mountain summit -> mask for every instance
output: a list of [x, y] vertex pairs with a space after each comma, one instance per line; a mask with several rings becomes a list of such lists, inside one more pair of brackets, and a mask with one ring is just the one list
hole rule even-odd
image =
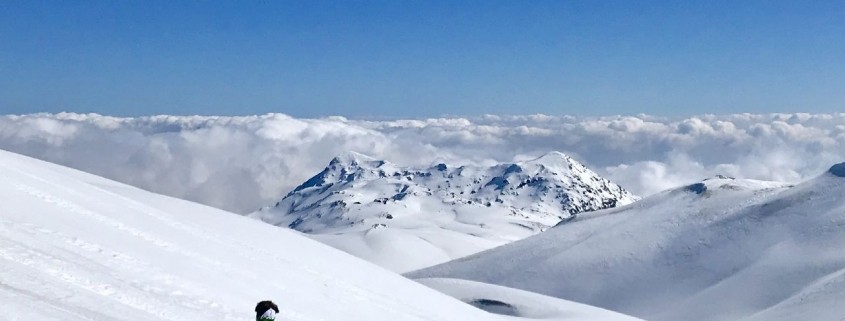
[[[439, 164], [426, 168], [403, 167], [354, 152], [348, 152], [334, 158], [325, 169], [296, 188], [273, 206], [262, 209], [250, 215], [272, 224], [292, 228], [309, 234], [322, 241], [400, 272], [423, 267], [463, 256], [539, 233], [563, 220], [574, 218], [577, 213], [613, 207], [634, 202], [636, 197], [621, 187], [601, 177], [578, 162], [560, 152], [553, 152], [527, 162], [500, 164], [488, 167]], [[406, 254], [410, 248], [417, 252], [412, 256]]]

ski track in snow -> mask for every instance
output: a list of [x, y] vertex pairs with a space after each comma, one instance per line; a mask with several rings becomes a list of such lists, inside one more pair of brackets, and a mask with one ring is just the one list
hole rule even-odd
[[[19, 251], [3, 250], [3, 258], [30, 267], [42, 267], [47, 266], [51, 268], [40, 268], [41, 272], [96, 294], [109, 297], [124, 304], [143, 311], [165, 320], [187, 320], [189, 315], [177, 315], [171, 316], [165, 311], [156, 308], [156, 303], [149, 300], [120, 293], [109, 283], [100, 284], [90, 279], [81, 276], [80, 269], [32, 249], [27, 250], [20, 246], [16, 247], [8, 244], [3, 244], [5, 248]], [[18, 185], [17, 189], [43, 201], [73, 213], [88, 216], [111, 227], [127, 233], [170, 252], [186, 256], [237, 277], [247, 277], [234, 267], [205, 257], [149, 234], [116, 221], [71, 202], [47, 193], [30, 186]], [[391, 301], [386, 296], [374, 301], [370, 297], [366, 303], [361, 298], [362, 292], [355, 287], [349, 286], [342, 281], [321, 274], [315, 270], [305, 267], [304, 271], [308, 272], [325, 280], [327, 286], [341, 290], [342, 295], [332, 298], [338, 300], [353, 298], [364, 304], [371, 304], [382, 307], [396, 313], [400, 311], [378, 303]], [[145, 210], [143, 213], [172, 227], [207, 240], [218, 239], [211, 235]], [[185, 295], [171, 296], [179, 299], [181, 305], [196, 307], [217, 307], [217, 303], [209, 302], [204, 299], [185, 297]], [[18, 171], [18, 173], [54, 186], [82, 198], [88, 198], [72, 190], [65, 189], [40, 178]], [[98, 245], [76, 238], [75, 242], [81, 243], [84, 250], [101, 249]], [[156, 291], [152, 288], [140, 286], [142, 290], [149, 292], [155, 295], [168, 294], [165, 290]], [[155, 278], [165, 280], [164, 284], [174, 283], [171, 276], [161, 275]], [[300, 316], [281, 313], [285, 318], [292, 320], [304, 320]], [[138, 273], [150, 273], [151, 266], [136, 269]], [[33, 230], [48, 234], [55, 234], [45, 229], [37, 228]], [[278, 257], [265, 252], [268, 257], [278, 261]], [[127, 204], [140, 208], [134, 200]], [[225, 315], [226, 318], [237, 319], [234, 315]], [[420, 313], [409, 313], [418, 317]], [[15, 257], [10, 252], [20, 254]]]
[[[70, 285], [98, 295], [106, 297], [164, 320], [184, 320], [190, 317], [186, 314], [170, 315], [170, 313], [157, 307], [161, 305], [154, 298], [164, 295], [184, 306], [206, 309], [215, 309], [220, 304], [195, 296], [190, 296], [175, 290], [160, 289], [142, 284], [135, 284], [135, 290], [141, 290], [142, 294], [136, 295], [115, 286], [107, 281], [99, 282], [93, 277], [87, 276], [79, 261], [64, 260], [12, 240], [3, 240], [1, 252], [3, 258], [62, 281]], [[100, 258], [99, 262], [112, 269], [117, 268], [127, 270], [139, 275], [152, 275], [151, 279], [159, 284], [168, 285], [176, 283], [176, 278], [161, 271], [153, 266], [139, 261], [127, 255], [106, 250], [100, 245], [86, 241], [78, 237], [72, 237], [32, 224], [24, 224], [3, 220], [4, 235], [10, 235], [13, 231], [8, 227], [13, 226], [44, 239], [52, 239], [71, 245]], [[212, 260], [163, 240], [157, 237], [121, 223], [69, 201], [43, 191], [31, 186], [17, 185], [16, 189], [38, 199], [72, 213], [89, 217], [110, 227], [124, 232], [167, 251], [190, 257], [200, 262], [236, 275], [240, 272], [234, 268], [217, 261]], [[88, 197], [24, 172], [6, 168], [6, 170], [14, 170], [23, 175], [53, 186], [80, 198]], [[132, 280], [122, 280], [113, 274], [106, 277], [134, 284]], [[225, 315], [225, 319], [237, 319], [232, 315]], [[89, 262], [98, 262], [86, 257], [82, 257]], [[189, 286], [196, 289], [196, 283]], [[186, 284], [179, 288], [186, 288]]]

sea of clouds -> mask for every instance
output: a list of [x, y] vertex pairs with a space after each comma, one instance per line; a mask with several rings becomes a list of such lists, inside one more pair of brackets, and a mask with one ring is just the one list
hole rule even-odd
[[745, 178], [797, 182], [820, 174], [833, 164], [845, 161], [845, 114], [758, 114], [704, 115], [685, 118], [666, 118], [643, 115], [586, 118], [582, 117], [535, 115], [517, 116], [486, 115], [481, 117], [389, 120], [353, 120], [340, 117], [301, 119], [281, 114], [235, 117], [197, 116], [160, 116], [120, 118], [89, 114], [62, 113], [0, 116], [0, 148], [86, 171], [153, 191], [241, 213], [246, 213], [274, 203], [293, 188], [318, 172], [338, 153], [353, 150], [402, 165], [427, 166], [439, 161], [457, 165], [472, 163], [486, 164], [526, 160], [555, 150], [566, 153], [608, 178], [642, 196], [719, 174]]

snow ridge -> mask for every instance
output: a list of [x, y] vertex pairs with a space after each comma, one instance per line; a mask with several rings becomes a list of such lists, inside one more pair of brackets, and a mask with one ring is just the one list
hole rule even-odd
[[797, 185], [744, 179], [716, 178], [672, 189], [649, 197], [629, 206], [588, 213], [539, 235], [444, 264], [405, 274], [413, 278], [445, 278], [471, 280], [516, 288], [592, 305], [654, 321], [686, 320], [693, 321], [741, 320], [745, 321], [842, 320], [841, 302], [845, 297], [845, 255], [841, 249], [845, 244], [845, 181], [841, 180], [845, 165], [832, 166], [829, 172]]

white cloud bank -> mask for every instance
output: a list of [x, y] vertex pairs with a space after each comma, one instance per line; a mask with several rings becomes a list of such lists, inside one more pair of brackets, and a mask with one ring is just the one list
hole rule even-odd
[[359, 151], [400, 164], [421, 165], [443, 162], [459, 164], [472, 162], [481, 163], [522, 160], [556, 150], [569, 154], [609, 178], [641, 196], [717, 174], [748, 178], [794, 182], [820, 174], [832, 164], [845, 161], [845, 114], [765, 114], [707, 115], [677, 119], [641, 115], [585, 118], [538, 115], [375, 121], [350, 120], [340, 117], [317, 119], [298, 119], [280, 114], [241, 117], [163, 116], [119, 118], [88, 114], [63, 114], [0, 115], [0, 148], [80, 169], [157, 192], [243, 213], [271, 204], [289, 190], [316, 173], [335, 155], [347, 150]]

